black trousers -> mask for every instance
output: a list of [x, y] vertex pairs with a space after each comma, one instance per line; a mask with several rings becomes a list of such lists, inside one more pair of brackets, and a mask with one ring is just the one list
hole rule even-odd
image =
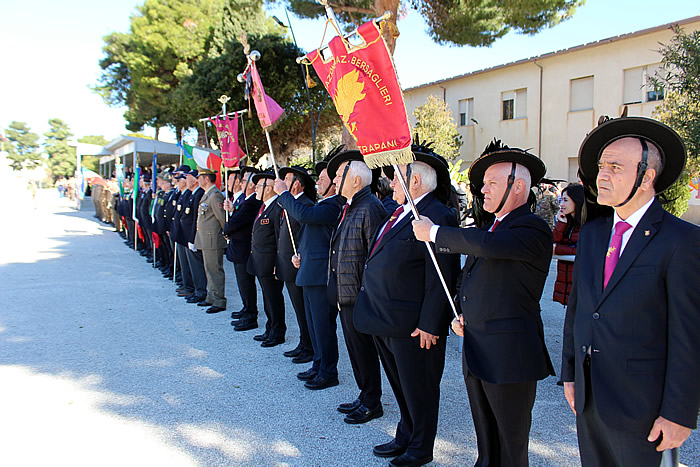
[[295, 313], [300, 332], [300, 341], [299, 346], [305, 351], [313, 351], [307, 321], [302, 287], [296, 285], [294, 280], [290, 281], [285, 281], [284, 283]]
[[373, 337], [356, 330], [353, 321], [354, 309], [354, 305], [341, 305], [340, 312], [341, 324], [343, 329], [344, 337], [354, 375], [357, 384], [360, 391], [359, 399], [365, 407], [373, 409], [381, 403], [381, 379], [379, 358]]
[[194, 295], [199, 298], [204, 299], [207, 295], [207, 280], [201, 251], [194, 252], [186, 247], [187, 258], [194, 287]]
[[528, 453], [529, 433], [531, 425], [531, 412], [534, 404], [536, 392], [536, 381], [505, 384], [495, 384], [484, 381], [476, 377], [464, 368], [465, 380], [474, 424], [477, 437], [478, 455], [476, 466], [528, 466]]
[[191, 274], [190, 269], [187, 252], [189, 251], [187, 246], [177, 243], [176, 242], [177, 253], [177, 257], [180, 267], [183, 285], [183, 288], [188, 292], [192, 294], [195, 290], [194, 286], [194, 282]]
[[437, 429], [440, 394], [440, 383], [444, 369], [446, 345], [446, 337], [440, 337], [436, 345], [427, 350], [420, 349], [420, 337], [388, 337], [374, 336], [377, 349], [400, 410], [401, 417], [397, 426], [395, 438], [400, 445], [407, 446], [407, 453], [419, 457], [432, 456]]
[[272, 276], [258, 276], [258, 280], [260, 284], [262, 292], [264, 304], [264, 310], [267, 317], [266, 332], [269, 338], [284, 338], [286, 333], [285, 308], [283, 293], [283, 282], [276, 279]]
[[130, 217], [126, 219], [127, 229], [127, 239], [133, 243], [134, 241], [135, 223]]
[[248, 273], [247, 270], [246, 263], [234, 263], [234, 270], [239, 292], [243, 307], [241, 311], [242, 313], [242, 320], [248, 321], [257, 321], [258, 312], [257, 303], [257, 288], [255, 282], [255, 276]]
[[338, 362], [337, 319], [338, 312], [337, 307], [331, 306], [327, 300], [326, 286], [304, 286], [303, 291], [307, 322], [314, 355], [312, 367], [320, 376], [327, 379], [336, 378], [338, 374], [337, 367]]
[[577, 431], [582, 467], [597, 466], [617, 466], [621, 467], [632, 466], [660, 466], [663, 453], [656, 451], [657, 442], [648, 442], [647, 437], [651, 427], [645, 432], [630, 432], [613, 428], [607, 425], [600, 417], [595, 404], [595, 398], [590, 386], [590, 362], [587, 358], [584, 367], [586, 401], [583, 411], [577, 417]]

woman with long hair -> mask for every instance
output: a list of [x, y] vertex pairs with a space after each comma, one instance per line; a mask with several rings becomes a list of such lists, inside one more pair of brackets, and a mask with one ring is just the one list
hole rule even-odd
[[[557, 220], [553, 234], [554, 241], [553, 254], [557, 256], [575, 256], [579, 233], [581, 225], [581, 213], [584, 202], [584, 190], [582, 185], [571, 183], [562, 192], [562, 198], [559, 210], [556, 217]], [[557, 266], [557, 274], [553, 296], [553, 300], [566, 306], [571, 289], [573, 270], [573, 259], [568, 259], [559, 258]]]

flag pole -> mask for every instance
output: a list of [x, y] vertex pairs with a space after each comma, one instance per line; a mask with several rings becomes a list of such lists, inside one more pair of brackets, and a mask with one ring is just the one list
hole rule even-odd
[[[177, 244], [174, 240], [173, 242], [174, 246], [173, 251], [174, 249], [173, 256], [173, 282], [177, 281], [176, 280], [177, 264]], [[182, 146], [179, 146], [179, 163], [178, 168], [182, 165], [183, 151]], [[180, 139], [182, 139], [182, 132], [184, 132], [184, 128], [181, 132]]]
[[[459, 316], [450, 292], [438, 263], [434, 252], [430, 245], [430, 242], [426, 241], [425, 244], [444, 290], [453, 312], [454, 315], [458, 320]], [[394, 169], [394, 173], [398, 175], [398, 179], [415, 219], [419, 220], [420, 216], [413, 200], [408, 190], [404, 177], [397, 164], [392, 164]]]
[[[265, 128], [265, 133], [271, 157], [276, 178], [279, 179], [279, 171], [277, 166], [275, 157], [269, 133], [269, 129]], [[290, 237], [291, 242], [295, 256], [299, 256], [298, 255], [293, 235], [291, 227], [289, 220], [289, 216], [286, 209], [283, 208], [283, 212], [287, 220], [286, 222], [288, 229]]]
[[[269, 132], [269, 126], [264, 128], [264, 130], [272, 162], [274, 172], [277, 179], [279, 179], [279, 172]], [[238, 74], [238, 82], [246, 82], [242, 75], [245, 73], [252, 67], [252, 62], [259, 60], [261, 56], [260, 52], [254, 50], [249, 53], [246, 56], [248, 64], [243, 74]], [[283, 212], [287, 220], [287, 225], [295, 257], [298, 255], [290, 223], [289, 223], [287, 210], [283, 208]]]
[[[228, 202], [228, 182], [227, 184], [228, 173], [226, 165], [222, 161], [222, 165], [224, 169], [224, 179], [222, 180], [224, 189], [225, 199]], [[228, 95], [223, 95], [217, 100], [222, 103], [222, 116], [226, 117], [227, 114], [226, 109], [226, 105], [230, 98]], [[230, 215], [227, 210], [225, 210], [225, 217], [227, 223]], [[219, 141], [220, 147], [222, 151], [222, 157], [223, 155], [223, 148], [221, 148], [221, 141]]]

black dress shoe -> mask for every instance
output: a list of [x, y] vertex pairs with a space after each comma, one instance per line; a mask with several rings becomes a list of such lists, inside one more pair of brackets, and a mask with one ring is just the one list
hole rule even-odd
[[268, 334], [266, 331], [265, 333], [258, 335], [257, 335], [252, 338], [256, 341], [263, 342], [267, 340], [268, 338]]
[[287, 351], [283, 352], [283, 356], [288, 357], [295, 357], [301, 354], [303, 350], [303, 349], [300, 343], [297, 347], [292, 350]]
[[243, 322], [234, 326], [234, 330], [237, 331], [245, 331], [257, 328], [258, 326], [257, 322], [255, 321], [250, 321], [246, 322]]
[[345, 422], [349, 424], [360, 424], [368, 422], [383, 415], [383, 408], [381, 403], [374, 408], [371, 409], [363, 405], [361, 405], [351, 413], [347, 415], [344, 419]]
[[307, 388], [311, 390], [320, 390], [332, 387], [339, 385], [338, 377], [328, 379], [318, 376], [313, 379], [305, 382], [304, 385]]
[[197, 306], [204, 307], [209, 307], [213, 305], [205, 301], [198, 302]]
[[184, 297], [188, 298], [189, 297], [193, 295], [194, 294], [190, 291], [184, 290], [180, 291], [176, 291], [177, 296]]
[[273, 347], [279, 345], [285, 342], [285, 338], [268, 338], [268, 339], [262, 342], [261, 347], [266, 347], [264, 348]]
[[359, 398], [350, 403], [344, 403], [340, 404], [337, 408], [338, 411], [345, 414], [349, 414], [355, 411], [361, 404], [361, 402]]
[[296, 364], [307, 363], [312, 361], [314, 356], [312, 352], [306, 351], [302, 351], [300, 354], [292, 359], [292, 362]]
[[301, 372], [297, 374], [297, 378], [303, 381], [308, 381], [313, 379], [317, 376], [318, 372], [314, 369], [310, 369], [303, 372]]
[[198, 297], [193, 295], [185, 300], [189, 303], [197, 303], [197, 304], [205, 300], [205, 298], [203, 297]]
[[406, 453], [390, 461], [389, 466], [398, 467], [420, 467], [429, 463], [433, 460], [433, 456], [431, 455], [418, 458], [418, 457]]
[[387, 443], [378, 445], [373, 448], [373, 454], [378, 457], [388, 458], [400, 456], [406, 452], [407, 446], [400, 444], [394, 439]]
[[243, 316], [243, 312], [239, 311], [235, 311], [231, 313], [231, 318], [234, 319], [239, 319]]
[[207, 314], [213, 314], [221, 312], [226, 310], [226, 307], [210, 306], [206, 311]]

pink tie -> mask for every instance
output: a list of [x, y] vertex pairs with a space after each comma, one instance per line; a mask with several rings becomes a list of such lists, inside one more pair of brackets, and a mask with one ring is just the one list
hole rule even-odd
[[263, 213], [265, 209], [265, 204], [263, 203], [255, 219], [257, 221], [258, 219]]
[[391, 216], [384, 229], [379, 237], [375, 243], [373, 248], [370, 253], [370, 257], [374, 253], [381, 241], [383, 237], [392, 227], [403, 212], [403, 206], [399, 206], [394, 212]]
[[604, 290], [607, 285], [611, 277], [620, 256], [620, 246], [621, 248], [623, 234], [632, 226], [624, 221], [619, 221], [615, 226], [613, 235], [608, 249], [606, 255], [604, 269]]

